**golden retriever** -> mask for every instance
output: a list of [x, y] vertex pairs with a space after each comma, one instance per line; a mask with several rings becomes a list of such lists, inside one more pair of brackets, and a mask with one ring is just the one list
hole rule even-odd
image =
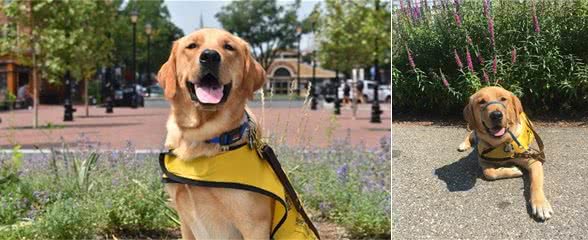
[[[512, 93], [500, 87], [485, 87], [471, 96], [468, 104], [463, 110], [464, 117], [468, 124], [468, 129], [472, 130], [458, 148], [458, 151], [465, 151], [477, 143], [478, 158], [484, 177], [489, 180], [518, 177], [523, 175], [519, 167], [527, 170], [530, 175], [530, 204], [533, 216], [541, 220], [547, 220], [552, 216], [553, 212], [551, 205], [545, 196], [543, 186], [544, 177], [543, 166], [544, 156], [541, 148], [540, 154], [514, 154], [519, 151], [527, 153], [534, 138], [536, 138], [538, 144], [542, 149], [542, 142], [534, 130], [531, 122], [526, 119], [520, 99]], [[494, 150], [506, 154], [513, 154], [502, 159], [485, 157]], [[525, 139], [529, 139], [527, 147], [519, 148], [519, 142]]]
[[[245, 41], [225, 31], [217, 29], [201, 29], [175, 41], [169, 58], [158, 73], [158, 81], [164, 90], [164, 94], [171, 106], [171, 112], [168, 119], [165, 146], [181, 159], [192, 159], [203, 156], [212, 156], [221, 153], [220, 146], [205, 141], [240, 126], [243, 120], [246, 109], [246, 101], [266, 82], [265, 72], [250, 54], [250, 47]], [[224, 188], [212, 188], [178, 184], [166, 184], [166, 188], [180, 217], [182, 239], [267, 239], [270, 235], [272, 212], [274, 202], [268, 197], [254, 192]], [[247, 141], [247, 137], [242, 137], [238, 145]]]

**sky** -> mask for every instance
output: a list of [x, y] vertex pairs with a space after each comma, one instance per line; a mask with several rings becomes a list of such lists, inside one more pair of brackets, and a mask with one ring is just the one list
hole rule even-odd
[[[222, 28], [221, 24], [216, 19], [214, 15], [221, 10], [221, 7], [231, 2], [227, 0], [215, 0], [165, 0], [165, 2], [171, 15], [171, 19], [174, 24], [183, 30], [185, 34], [188, 34], [200, 27], [200, 16], [202, 16], [203, 25], [206, 27]], [[311, 12], [315, 4], [320, 2], [317, 0], [302, 0], [301, 5], [298, 11], [298, 17], [300, 20], [308, 16]], [[312, 39], [311, 34], [306, 34], [302, 36], [301, 43], [302, 50], [312, 47]], [[288, 4], [294, 1], [277, 1], [282, 4]]]

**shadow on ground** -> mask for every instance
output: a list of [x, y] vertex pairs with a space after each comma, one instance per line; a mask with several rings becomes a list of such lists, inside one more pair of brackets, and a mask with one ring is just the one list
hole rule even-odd
[[[75, 123], [71, 125], [60, 124], [54, 125], [43, 125], [37, 128], [36, 129], [53, 129], [74, 128], [89, 128], [110, 127], [120, 127], [131, 126], [140, 125], [141, 123], [134, 122], [132, 123], [107, 123], [85, 124], [75, 124]], [[7, 127], [2, 129], [13, 129], [17, 130], [26, 129], [35, 129], [32, 125], [28, 125], [26, 126]]]
[[477, 152], [474, 150], [468, 155], [464, 157], [457, 161], [439, 168], [435, 170], [435, 174], [438, 178], [446, 183], [447, 188], [450, 192], [461, 191], [467, 191], [471, 189], [475, 186], [477, 179], [482, 177], [481, 171], [478, 164], [477, 159]]

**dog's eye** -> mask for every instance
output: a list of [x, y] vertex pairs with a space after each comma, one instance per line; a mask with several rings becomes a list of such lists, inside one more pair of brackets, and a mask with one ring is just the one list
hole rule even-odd
[[227, 43], [223, 45], [224, 49], [231, 51], [236, 50], [229, 44]]
[[478, 102], [480, 105], [485, 104], [486, 104], [486, 100], [483, 99]]
[[197, 44], [193, 43], [189, 44], [186, 48], [191, 49], [193, 49], [197, 47]]
[[507, 98], [505, 97], [501, 97], [501, 101], [507, 101]]

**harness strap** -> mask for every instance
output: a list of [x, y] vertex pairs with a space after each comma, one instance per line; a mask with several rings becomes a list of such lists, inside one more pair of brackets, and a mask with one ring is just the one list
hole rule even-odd
[[[512, 157], [499, 158], [495, 158], [483, 156], [497, 148], [495, 147], [491, 147], [483, 151], [480, 155], [481, 158], [488, 161], [505, 161], [517, 158], [535, 158], [543, 163], [545, 161], [544, 144], [541, 138], [537, 132], [536, 132], [532, 123], [527, 117], [526, 122], [529, 128], [532, 132], [535, 137], [538, 147], [539, 145], [539, 150], [532, 148], [529, 143], [528, 149], [527, 149], [522, 153], [514, 153]], [[511, 136], [514, 141], [520, 146], [518, 147], [523, 147], [519, 140], [517, 138], [509, 129], [508, 132]]]
[[287, 194], [291, 199], [292, 203], [304, 220], [309, 227], [320, 240], [320, 235], [310, 219], [306, 214], [302, 205], [297, 195], [286, 174], [283, 170], [272, 148], [268, 145], [264, 145], [261, 152], [261, 158], [267, 161], [276, 174], [279, 180], [282, 184]]
[[500, 101], [499, 101], [493, 100], [495, 101], [491, 101], [487, 103], [482, 107], [481, 111], [483, 111], [489, 106], [494, 104], [498, 104], [505, 108], [506, 110], [506, 106]]
[[[531, 121], [527, 118], [527, 122], [529, 126], [530, 129], [535, 136], [539, 150], [534, 149], [530, 147], [529, 148], [529, 149], [535, 151], [531, 153], [531, 152], [527, 151], [526, 153], [521, 153], [520, 155], [524, 156], [538, 158], [536, 159], [542, 162], [542, 163], [545, 162], [544, 144], [539, 134], [537, 134]], [[526, 155], [527, 153], [528, 152], [528, 156]]]

